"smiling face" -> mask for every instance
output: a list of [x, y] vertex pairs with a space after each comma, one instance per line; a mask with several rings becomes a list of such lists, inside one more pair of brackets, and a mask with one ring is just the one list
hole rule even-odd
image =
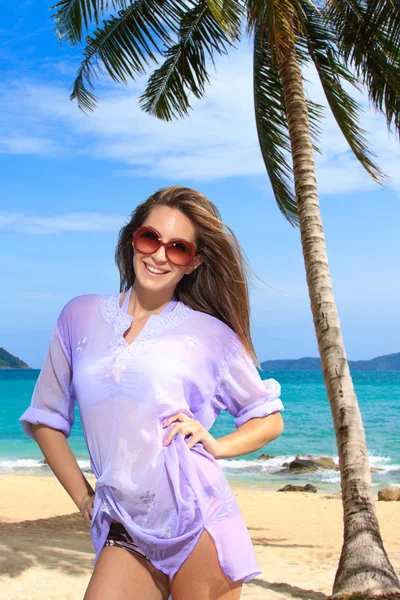
[[[165, 247], [161, 246], [152, 254], [143, 254], [134, 249], [133, 264], [136, 277], [136, 284], [149, 291], [162, 292], [169, 290], [175, 290], [176, 286], [184, 276], [189, 274], [200, 265], [203, 259], [200, 255], [195, 255], [190, 265], [184, 267], [175, 265], [168, 260]], [[174, 209], [167, 206], [158, 206], [152, 209], [142, 225], [151, 226], [160, 233], [163, 242], [168, 242], [172, 239], [179, 238], [192, 242], [196, 247], [196, 238], [194, 226], [188, 217], [178, 209]], [[160, 274], [150, 272], [149, 267], [161, 271]]]

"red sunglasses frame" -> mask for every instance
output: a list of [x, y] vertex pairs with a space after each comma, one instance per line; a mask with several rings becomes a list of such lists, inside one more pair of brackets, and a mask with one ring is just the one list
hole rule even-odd
[[[188, 266], [192, 261], [196, 253], [196, 248], [194, 244], [182, 238], [173, 238], [167, 243], [162, 241], [161, 235], [155, 228], [148, 226], [141, 226], [137, 228], [133, 235], [133, 244], [135, 249], [139, 252], [146, 255], [150, 255], [157, 251], [161, 246], [165, 246], [166, 255], [167, 259], [173, 264], [180, 266]], [[136, 247], [136, 243], [138, 236], [144, 231], [149, 231], [157, 235], [158, 241], [158, 247], [152, 252], [143, 252]], [[168, 252], [169, 248], [173, 247], [177, 243], [182, 243], [188, 246], [190, 250], [190, 257], [187, 263], [183, 264], [176, 263], [168, 258]]]

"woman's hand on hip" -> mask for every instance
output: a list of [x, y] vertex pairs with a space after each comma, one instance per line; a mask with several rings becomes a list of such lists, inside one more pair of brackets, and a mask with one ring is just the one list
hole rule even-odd
[[180, 412], [173, 416], [172, 416], [163, 422], [163, 428], [167, 427], [173, 422], [178, 421], [178, 424], [174, 425], [165, 437], [164, 442], [164, 446], [168, 446], [174, 437], [178, 434], [182, 435], [183, 439], [186, 441], [186, 438], [190, 436], [190, 439], [186, 442], [188, 447], [190, 449], [198, 442], [202, 443], [204, 447], [212, 456], [216, 457], [218, 454], [218, 442], [200, 422], [192, 418], [181, 412]]

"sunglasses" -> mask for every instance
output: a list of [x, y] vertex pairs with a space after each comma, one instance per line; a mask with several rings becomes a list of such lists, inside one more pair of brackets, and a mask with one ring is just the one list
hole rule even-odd
[[166, 243], [162, 241], [160, 233], [150, 226], [140, 226], [133, 235], [133, 245], [136, 250], [141, 253], [150, 255], [157, 251], [161, 246], [165, 247], [167, 259], [176, 266], [188, 266], [192, 261], [196, 252], [195, 245], [186, 240], [178, 238], [173, 239]]

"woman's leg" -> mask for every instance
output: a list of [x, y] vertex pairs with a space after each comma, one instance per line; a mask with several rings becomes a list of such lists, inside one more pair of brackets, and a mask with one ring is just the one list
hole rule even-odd
[[242, 586], [242, 580], [234, 582], [229, 579], [222, 570], [218, 560], [217, 553], [213, 539], [208, 532], [204, 530], [192, 552], [182, 565], [171, 581], [171, 592], [172, 600], [239, 600]]
[[167, 600], [169, 596], [169, 577], [154, 567], [151, 562], [134, 554], [127, 549], [116, 546], [104, 546], [101, 551], [83, 600]]

